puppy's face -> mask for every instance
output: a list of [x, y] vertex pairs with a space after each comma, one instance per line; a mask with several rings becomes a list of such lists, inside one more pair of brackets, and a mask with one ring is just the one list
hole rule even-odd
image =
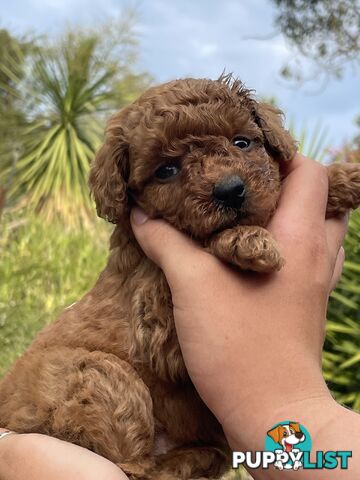
[[136, 102], [117, 114], [110, 120], [105, 144], [100, 151], [91, 173], [90, 182], [97, 204], [99, 214], [118, 224], [128, 215], [128, 204], [129, 198], [153, 217], [162, 217], [178, 228], [201, 240], [215, 232], [240, 224], [265, 226], [275, 209], [280, 193], [280, 165], [291, 158], [295, 151], [294, 142], [282, 126], [279, 112], [271, 107], [256, 103], [238, 81], [231, 82], [227, 78], [216, 81], [187, 79], [175, 81], [149, 90]]

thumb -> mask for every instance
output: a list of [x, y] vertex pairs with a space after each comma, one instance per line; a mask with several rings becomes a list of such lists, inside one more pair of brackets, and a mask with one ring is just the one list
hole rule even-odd
[[143, 210], [136, 207], [132, 210], [130, 218], [132, 229], [137, 241], [146, 255], [163, 270], [169, 283], [177, 276], [181, 265], [181, 272], [184, 273], [185, 268], [195, 269], [199, 262], [199, 254], [205, 253], [199, 246], [188, 237], [163, 220], [157, 219], [150, 219]]

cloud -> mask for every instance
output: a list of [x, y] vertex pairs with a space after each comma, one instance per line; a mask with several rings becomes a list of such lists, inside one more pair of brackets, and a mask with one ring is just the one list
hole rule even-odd
[[[329, 83], [325, 88], [315, 82], [311, 89], [322, 88], [318, 95], [309, 95], [306, 89], [290, 89], [279, 75], [280, 68], [294, 53], [281, 35], [260, 40], [273, 32], [274, 5], [268, 0], [225, 0], [221, 2], [205, 0], [141, 0], [136, 4], [140, 19], [137, 29], [140, 39], [141, 54], [139, 68], [148, 70], [159, 81], [187, 76], [216, 78], [224, 68], [235, 73], [251, 88], [256, 89], [259, 94], [275, 96], [290, 118], [296, 118], [299, 124], [305, 123], [311, 127], [319, 120], [328, 125], [330, 137], [336, 145], [340, 145], [343, 139], [351, 137], [356, 130], [353, 120], [359, 109], [354, 100], [358, 96], [357, 78], [348, 68], [342, 80]], [[35, 29], [51, 35], [70, 23], [95, 26], [109, 18], [116, 17], [130, 2], [122, 0], [28, 0], [13, 0], [3, 4], [1, 16], [3, 26], [11, 25], [17, 32], [27, 29]]]
[[43, 9], [44, 8], [48, 9], [47, 8], [66, 11], [72, 3], [72, 0], [32, 0], [31, 5], [35, 8]]

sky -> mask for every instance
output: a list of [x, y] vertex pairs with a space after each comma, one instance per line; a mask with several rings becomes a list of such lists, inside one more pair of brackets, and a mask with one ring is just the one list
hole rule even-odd
[[137, 31], [140, 43], [140, 52], [137, 69], [148, 71], [157, 83], [180, 77], [198, 77], [217, 78], [223, 70], [231, 71], [260, 96], [274, 96], [285, 113], [288, 122], [294, 122], [298, 132], [304, 126], [311, 133], [319, 122], [327, 132], [327, 143], [333, 147], [339, 147], [347, 140], [351, 139], [357, 131], [354, 121], [360, 110], [360, 83], [359, 72], [348, 66], [341, 80], [323, 81], [316, 79], [310, 83], [293, 88], [280, 76], [280, 68], [290, 59], [297, 61], [295, 54], [281, 34], [272, 35], [275, 31], [274, 22], [275, 11], [271, 0], [66, 0], [0, 0], [0, 27], [9, 29], [17, 35], [30, 31], [54, 35], [69, 25], [96, 26], [110, 19], [117, 18], [126, 7], [135, 6], [138, 13]]

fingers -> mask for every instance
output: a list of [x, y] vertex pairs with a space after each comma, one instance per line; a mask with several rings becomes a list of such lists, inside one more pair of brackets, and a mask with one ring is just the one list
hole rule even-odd
[[284, 226], [291, 225], [291, 228], [312, 228], [321, 224], [325, 221], [325, 217], [328, 194], [328, 178], [327, 169], [320, 164], [297, 153], [288, 171], [287, 175], [283, 182], [281, 196], [278, 207], [271, 224], [273, 230], [281, 235]]
[[343, 267], [345, 259], [345, 252], [343, 247], [340, 247], [340, 248], [337, 255], [334, 269], [332, 277], [330, 284], [330, 292], [335, 289], [337, 284], [341, 277]]
[[149, 219], [143, 211], [138, 208], [134, 208], [131, 213], [131, 223], [134, 234], [138, 242], [146, 255], [158, 265], [164, 272], [170, 285], [172, 281], [178, 274], [179, 270], [186, 275], [186, 271], [196, 270], [198, 266], [201, 254], [205, 252], [187, 236], [177, 230], [165, 221]]

